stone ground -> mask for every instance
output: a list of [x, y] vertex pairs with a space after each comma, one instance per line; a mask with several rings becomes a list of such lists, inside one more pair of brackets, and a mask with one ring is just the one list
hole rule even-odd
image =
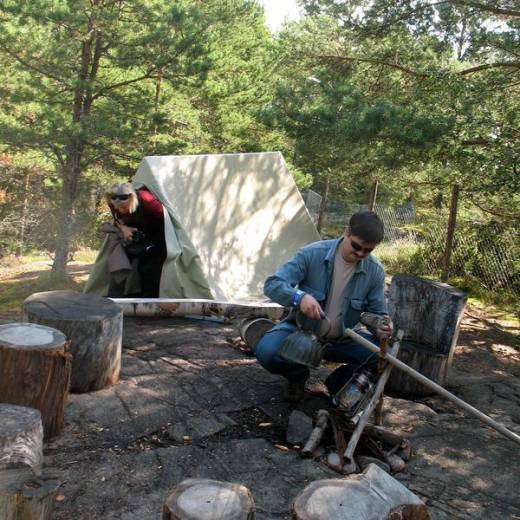
[[[186, 478], [201, 477], [240, 483], [252, 490], [259, 520], [288, 519], [291, 503], [310, 481], [339, 476], [320, 463], [301, 458], [285, 437], [288, 418], [294, 407], [283, 401], [283, 380], [264, 371], [237, 339], [237, 331], [232, 325], [201, 320], [125, 318], [121, 381], [111, 388], [87, 394], [71, 395], [66, 410], [66, 427], [60, 436], [45, 444], [45, 472], [63, 482], [55, 509], [55, 520], [145, 520], [160, 519], [162, 505], [171, 488]], [[385, 425], [410, 435], [414, 456], [397, 478], [426, 502], [434, 519], [520, 519], [519, 468], [520, 447], [442, 398], [432, 397], [417, 402], [387, 398]], [[518, 332], [483, 318], [474, 308], [465, 318], [447, 389], [520, 434], [520, 362]], [[323, 395], [310, 394], [296, 407], [310, 415], [328, 403]]]

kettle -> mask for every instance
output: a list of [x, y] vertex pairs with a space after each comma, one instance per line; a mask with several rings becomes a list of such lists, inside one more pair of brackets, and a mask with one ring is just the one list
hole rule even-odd
[[[280, 356], [286, 360], [307, 366], [311, 368], [318, 368], [321, 363], [326, 345], [320, 340], [320, 336], [315, 332], [303, 329], [301, 323], [301, 312], [297, 311], [295, 319], [298, 329], [290, 334], [281, 345], [279, 352]], [[329, 333], [331, 327], [331, 323], [324, 313], [321, 318], [328, 324], [328, 330], [322, 335], [325, 336]]]

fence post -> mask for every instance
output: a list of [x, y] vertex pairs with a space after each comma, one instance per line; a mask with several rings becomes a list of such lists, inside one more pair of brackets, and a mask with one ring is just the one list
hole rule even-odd
[[444, 257], [443, 267], [441, 279], [444, 283], [449, 278], [450, 266], [453, 244], [453, 240], [456, 224], [457, 207], [460, 188], [458, 184], [454, 184], [452, 190], [450, 206], [450, 210], [448, 224]]
[[375, 206], [377, 197], [379, 181], [376, 179], [373, 183], [372, 185], [369, 202], [368, 206], [368, 210], [370, 211], [374, 211]]
[[320, 233], [323, 226], [325, 220], [325, 216], [326, 206], [328, 201], [328, 197], [330, 182], [330, 170], [328, 170], [325, 177], [325, 183], [324, 190], [319, 210], [316, 226], [318, 233]]

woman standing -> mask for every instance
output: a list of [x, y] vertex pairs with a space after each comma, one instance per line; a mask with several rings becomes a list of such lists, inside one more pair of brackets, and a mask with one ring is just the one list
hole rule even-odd
[[[141, 288], [141, 293], [130, 295], [151, 298], [158, 298], [163, 264], [167, 254], [164, 230], [164, 208], [160, 201], [149, 191], [145, 187], [135, 190], [130, 183], [123, 183], [112, 186], [106, 195], [107, 201], [113, 217], [113, 223], [118, 230], [124, 250], [130, 262], [137, 265]], [[110, 281], [108, 297], [124, 297], [126, 280], [118, 281], [112, 278]]]

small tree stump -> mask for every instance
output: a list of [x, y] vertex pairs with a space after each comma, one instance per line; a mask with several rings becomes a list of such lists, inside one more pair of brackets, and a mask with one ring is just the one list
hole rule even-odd
[[362, 520], [385, 519], [391, 511], [400, 506], [409, 504], [417, 506], [426, 516], [417, 517], [423, 520], [430, 520], [425, 504], [414, 494], [399, 482], [375, 464], [371, 464], [362, 474], [353, 475], [344, 479], [328, 479], [311, 482], [293, 502], [292, 515], [295, 520]]
[[25, 320], [50, 326], [62, 331], [70, 341], [70, 350], [72, 357], [71, 391], [81, 393], [99, 390], [112, 385], [118, 382], [121, 362], [123, 316], [121, 308], [109, 299], [93, 295], [76, 293], [71, 291], [51, 291], [49, 292], [35, 293], [26, 299], [23, 305], [23, 314]]
[[[389, 311], [394, 323], [394, 328], [404, 330], [404, 336], [398, 358], [405, 363], [440, 385], [444, 385], [457, 341], [466, 298], [466, 294], [446, 284], [407, 275], [395, 275], [392, 279], [389, 294]], [[431, 390], [400, 370], [393, 370], [386, 387], [388, 391], [403, 395], [425, 396], [432, 394]]]
[[61, 431], [63, 424], [64, 409], [68, 395], [71, 370], [71, 356], [66, 350], [66, 339], [63, 333], [52, 328], [28, 323], [14, 323], [0, 326], [0, 395], [3, 402], [38, 409], [41, 413], [44, 434], [45, 438], [52, 437]]
[[268, 331], [275, 326], [275, 322], [266, 318], [254, 318], [243, 320], [240, 324], [239, 329], [241, 338], [249, 349], [254, 353], [258, 342], [263, 336]]
[[58, 480], [35, 476], [28, 466], [16, 466], [11, 468], [0, 470], [0, 519], [5, 520], [51, 520], [57, 494], [60, 484]]
[[167, 499], [163, 507], [163, 520], [217, 520], [221, 519], [232, 520], [253, 520], [255, 516], [255, 507], [253, 498], [249, 490], [242, 485], [205, 479], [187, 479], [177, 485]]
[[36, 475], [41, 475], [43, 457], [43, 430], [41, 418], [41, 414], [37, 409], [7, 404], [0, 404], [0, 470], [9, 465], [17, 464], [21, 463], [31, 467]]

